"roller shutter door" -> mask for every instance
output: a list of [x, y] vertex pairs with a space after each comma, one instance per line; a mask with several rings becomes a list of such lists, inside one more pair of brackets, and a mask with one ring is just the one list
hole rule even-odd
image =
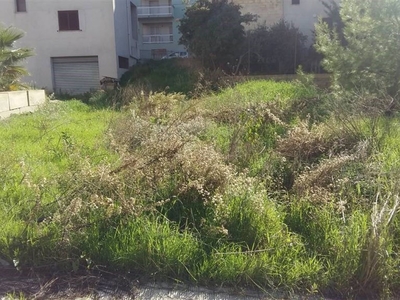
[[82, 94], [89, 91], [98, 90], [100, 86], [98, 56], [91, 56], [89, 57], [58, 57], [52, 58], [53, 78], [54, 93]]

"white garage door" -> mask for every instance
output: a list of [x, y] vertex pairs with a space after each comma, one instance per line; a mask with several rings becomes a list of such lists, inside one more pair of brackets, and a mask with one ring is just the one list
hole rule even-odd
[[53, 78], [54, 93], [80, 94], [99, 89], [100, 86], [98, 56], [91, 56], [89, 57], [56, 57], [52, 58]]

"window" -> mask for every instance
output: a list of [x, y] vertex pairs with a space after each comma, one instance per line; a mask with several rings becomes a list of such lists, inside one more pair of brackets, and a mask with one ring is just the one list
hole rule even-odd
[[119, 56], [118, 55], [119, 67], [120, 68], [125, 69], [129, 69], [129, 59], [125, 57]]
[[16, 11], [19, 12], [26, 12], [26, 0], [16, 0]]
[[58, 11], [59, 31], [65, 31], [80, 30], [79, 23], [79, 17], [78, 12], [79, 11], [76, 10], [72, 11]]
[[300, 0], [292, 0], [292, 5], [299, 5], [300, 4]]

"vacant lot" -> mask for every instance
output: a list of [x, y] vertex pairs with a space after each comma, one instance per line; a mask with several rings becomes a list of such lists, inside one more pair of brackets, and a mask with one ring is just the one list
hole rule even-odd
[[[329, 94], [299, 83], [260, 81], [242, 83], [213, 95], [189, 99], [179, 94], [149, 93], [126, 90], [118, 95], [128, 104], [118, 111], [90, 106], [75, 100], [47, 105], [37, 113], [13, 117], [0, 123], [0, 258], [20, 269], [31, 267], [48, 271], [80, 272], [85, 269], [140, 274], [150, 278], [188, 282], [196, 284], [272, 288], [347, 297], [386, 296], [398, 291], [400, 282], [398, 194], [400, 125], [396, 115], [352, 113], [332, 104]], [[97, 94], [90, 103], [107, 96]]]

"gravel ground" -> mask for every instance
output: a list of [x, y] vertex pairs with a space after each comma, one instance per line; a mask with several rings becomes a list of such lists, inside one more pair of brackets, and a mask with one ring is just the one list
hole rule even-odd
[[[236, 290], [221, 287], [215, 288], [204, 288], [179, 284], [167, 283], [149, 283], [149, 280], [143, 280], [136, 276], [127, 277], [123, 275], [115, 274], [108, 272], [84, 272], [77, 274], [58, 274], [50, 271], [40, 272], [31, 270], [17, 271], [13, 268], [9, 267], [0, 267], [0, 300], [19, 299], [53, 299], [62, 300], [66, 299], [83, 300], [104, 300], [119, 299], [158, 300], [168, 300], [172, 299], [187, 300], [268, 300], [287, 299], [308, 300], [327, 299], [316, 296], [304, 296], [281, 293], [275, 291], [271, 293], [251, 290], [235, 289]], [[140, 282], [147, 282], [145, 285]]]

